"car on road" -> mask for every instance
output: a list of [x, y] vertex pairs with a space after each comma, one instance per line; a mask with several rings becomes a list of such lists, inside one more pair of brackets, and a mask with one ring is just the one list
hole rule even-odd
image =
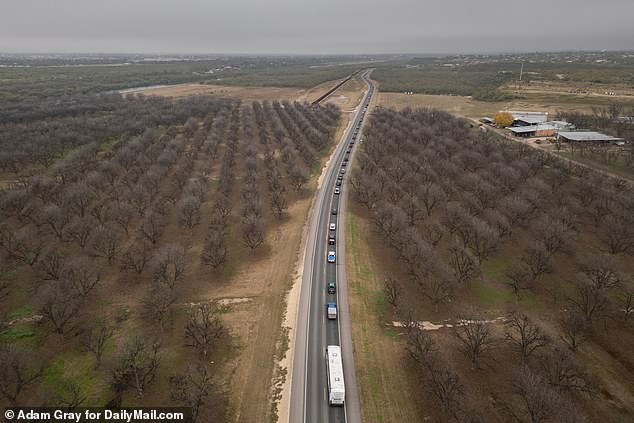
[[345, 168], [343, 168], [340, 170], [340, 174], [345, 174], [346, 171]]
[[328, 294], [335, 294], [336, 292], [336, 285], [335, 281], [331, 281], [328, 285], [328, 286], [327, 290]]
[[337, 180], [336, 182], [336, 186], [339, 187], [342, 185], [342, 181], [341, 180]]
[[335, 187], [334, 192], [335, 195], [339, 195], [340, 193], [340, 189], [339, 187]]
[[333, 207], [331, 210], [331, 214], [333, 215], [337, 215], [338, 214], [338, 210], [337, 207]]
[[330, 223], [329, 226], [329, 230], [333, 230], [332, 231], [336, 230], [336, 223]]
[[337, 307], [336, 303], [332, 302], [331, 303], [327, 303], [327, 315], [329, 320], [333, 320], [337, 319]]
[[329, 231], [328, 244], [330, 245], [334, 245], [336, 242], [335, 231]]
[[341, 181], [343, 179], [343, 175], [339, 174], [341, 175], [338, 175], [337, 180]]
[[330, 251], [328, 252], [327, 261], [330, 263], [335, 263], [336, 259], [335, 251]]

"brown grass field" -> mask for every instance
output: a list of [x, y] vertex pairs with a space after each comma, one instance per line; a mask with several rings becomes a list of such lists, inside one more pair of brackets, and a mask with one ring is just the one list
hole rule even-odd
[[[387, 93], [378, 91], [378, 105], [385, 107], [392, 107], [397, 109], [422, 107], [436, 108], [450, 112], [454, 114], [476, 119], [485, 116], [491, 116], [501, 110], [546, 111], [553, 117], [560, 111], [576, 111], [590, 113], [593, 106], [607, 106], [616, 98], [605, 96], [587, 96], [571, 95], [567, 98], [558, 96], [550, 92], [547, 96], [543, 93], [537, 94], [526, 99], [518, 99], [500, 102], [486, 102], [475, 100], [469, 97], [461, 96], [415, 94], [409, 95], [401, 93]], [[627, 97], [623, 104], [627, 107], [633, 107], [634, 99]]]

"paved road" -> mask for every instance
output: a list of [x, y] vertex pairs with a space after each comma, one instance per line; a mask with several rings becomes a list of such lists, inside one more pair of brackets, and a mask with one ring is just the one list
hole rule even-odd
[[[319, 192], [310, 221], [298, 316], [291, 391], [290, 422], [319, 423], [361, 423], [360, 405], [355, 372], [345, 274], [344, 224], [345, 200], [349, 186], [346, 172], [341, 187], [342, 195], [333, 194], [335, 186], [346, 152], [351, 149], [351, 157], [358, 142], [351, 146], [352, 141], [359, 141], [355, 131], [360, 135], [365, 115], [364, 106], [369, 103], [375, 89], [368, 79], [370, 70], [362, 71], [362, 77], [369, 87], [351, 123], [336, 149]], [[341, 345], [342, 351], [346, 394], [344, 407], [330, 407], [327, 400], [327, 381], [325, 351], [327, 345]], [[326, 316], [326, 303], [337, 301], [339, 318], [335, 320], [328, 320]], [[330, 223], [336, 223], [336, 245], [328, 245], [328, 228]], [[337, 295], [327, 294], [327, 283], [337, 281]], [[337, 253], [336, 264], [326, 262], [328, 251], [333, 251]], [[338, 209], [338, 215], [331, 214], [333, 207]]]

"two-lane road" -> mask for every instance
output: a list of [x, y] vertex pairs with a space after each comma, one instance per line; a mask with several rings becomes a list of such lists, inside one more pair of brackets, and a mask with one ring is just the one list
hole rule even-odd
[[[345, 211], [345, 197], [349, 188], [347, 181], [348, 166], [343, 166], [344, 158], [351, 158], [358, 143], [367, 109], [375, 89], [368, 78], [370, 70], [362, 71], [362, 77], [367, 85], [367, 91], [356, 111], [351, 125], [347, 129], [342, 140], [337, 147], [327, 170], [324, 182], [320, 188], [310, 222], [303, 281], [301, 289], [291, 391], [290, 422], [321, 423], [347, 422], [361, 423], [360, 406], [355, 373], [345, 271], [344, 228], [342, 215]], [[328, 388], [325, 352], [327, 345], [341, 345], [342, 351], [346, 394], [344, 407], [331, 407], [328, 403]], [[338, 304], [338, 320], [327, 320], [326, 305], [330, 301]], [[328, 245], [329, 226], [332, 222], [336, 225], [336, 245]], [[341, 194], [334, 194], [338, 176], [342, 169], [347, 169], [340, 186]], [[327, 284], [336, 281], [337, 289], [336, 294], [327, 294]], [[328, 251], [336, 251], [336, 263], [327, 263]], [[337, 214], [333, 214], [333, 209], [337, 209]]]

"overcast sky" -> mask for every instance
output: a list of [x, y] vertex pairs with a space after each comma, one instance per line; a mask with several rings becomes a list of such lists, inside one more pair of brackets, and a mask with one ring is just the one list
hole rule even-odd
[[470, 52], [623, 49], [634, 49], [634, 0], [319, 0], [0, 0], [0, 52], [224, 53], [325, 54], [374, 53], [466, 53]]

